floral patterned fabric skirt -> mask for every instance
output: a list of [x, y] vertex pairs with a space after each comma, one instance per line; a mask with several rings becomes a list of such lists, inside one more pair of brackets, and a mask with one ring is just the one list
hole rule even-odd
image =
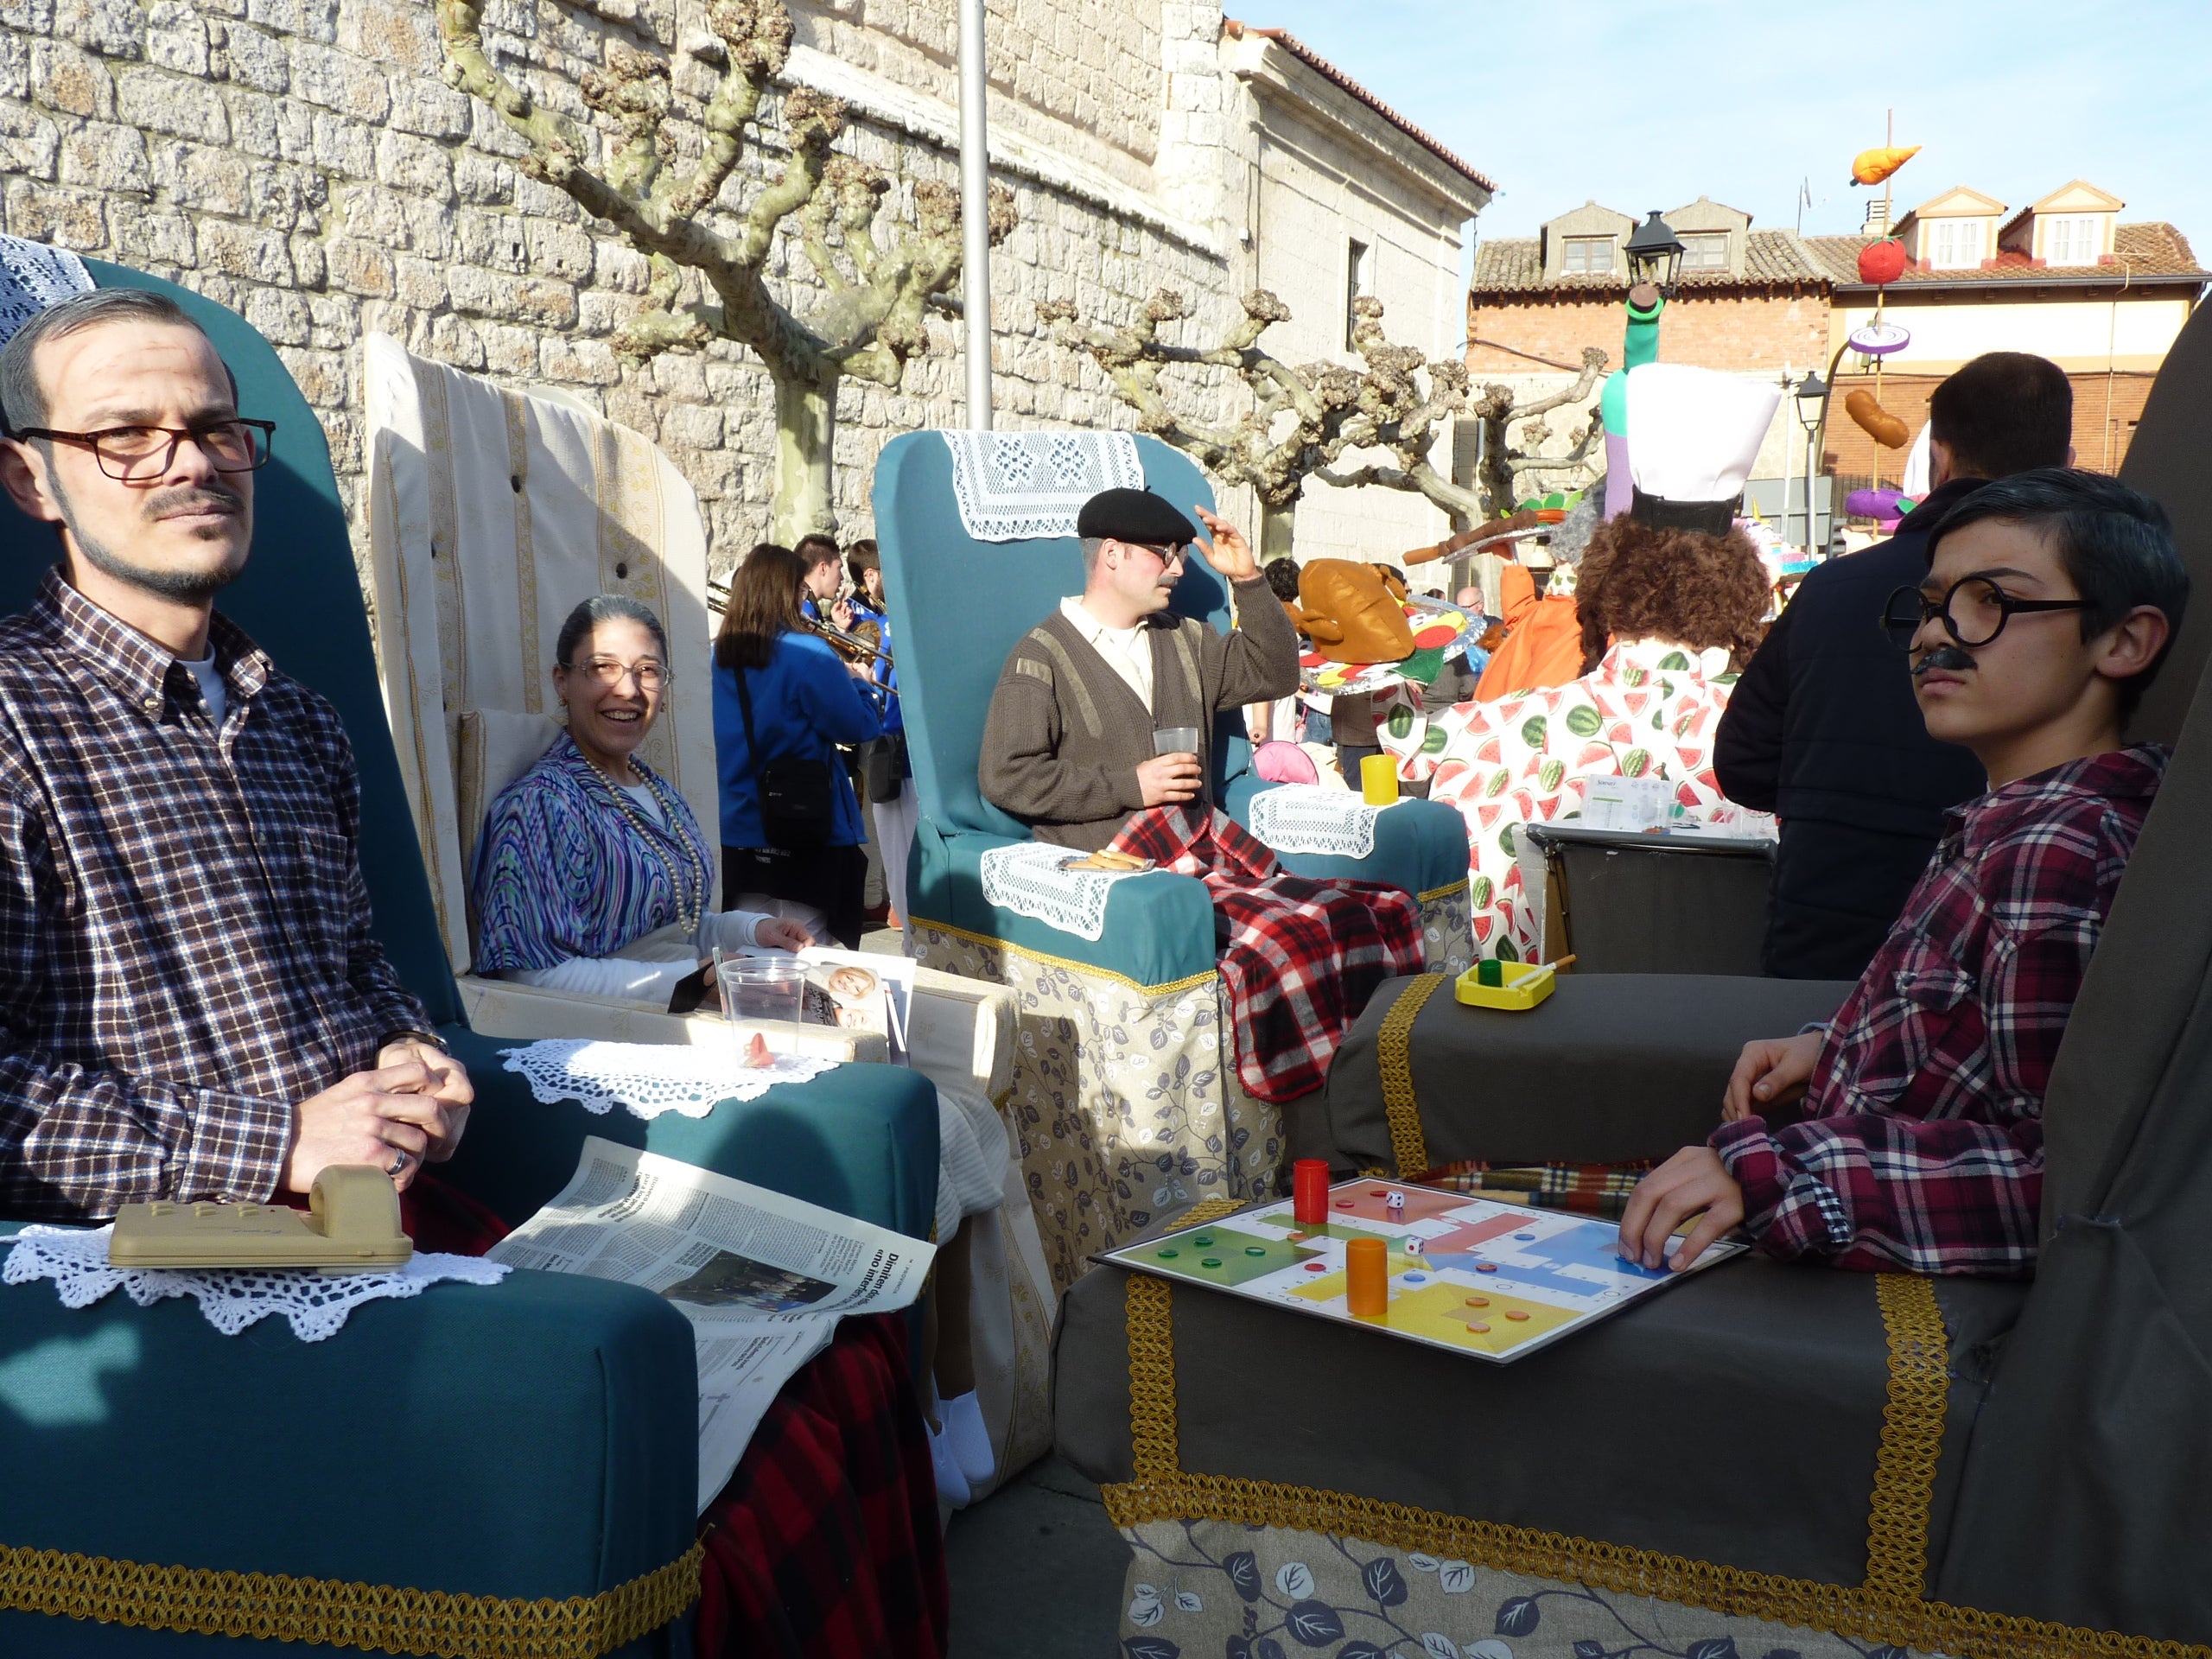
[[1122, 1529], [1135, 1554], [1126, 1582], [1121, 1633], [1125, 1659], [1281, 1659], [1316, 1652], [1345, 1659], [1908, 1659], [1909, 1652], [1764, 1619], [1723, 1615], [1656, 1598], [1548, 1580], [1306, 1530], [1209, 1521], [1158, 1521]]

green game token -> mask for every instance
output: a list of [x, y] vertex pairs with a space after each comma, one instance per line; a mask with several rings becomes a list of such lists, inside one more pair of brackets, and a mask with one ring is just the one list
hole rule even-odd
[[1202, 1258], [1201, 1266], [1209, 1268], [1217, 1268], [1221, 1267], [1222, 1263], [1219, 1258], [1212, 1257]]
[[1173, 1259], [1179, 1255], [1179, 1252], [1173, 1249], [1161, 1249], [1157, 1253], [1159, 1259]]
[[1201, 1236], [1193, 1239], [1194, 1245], [1202, 1248], [1208, 1248], [1212, 1246], [1214, 1240], [1208, 1236]]
[[1245, 1255], [1256, 1257], [1264, 1256], [1266, 1253], [1264, 1247], [1254, 1246], [1249, 1246], [1244, 1250]]

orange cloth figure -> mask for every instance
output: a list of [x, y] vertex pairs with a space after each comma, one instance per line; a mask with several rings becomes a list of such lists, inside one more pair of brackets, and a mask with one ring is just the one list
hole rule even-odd
[[1529, 570], [1510, 563], [1502, 571], [1501, 591], [1509, 633], [1491, 656], [1477, 688], [1475, 699], [1484, 702], [1568, 683], [1583, 672], [1584, 650], [1578, 613], [1573, 597], [1537, 597]]

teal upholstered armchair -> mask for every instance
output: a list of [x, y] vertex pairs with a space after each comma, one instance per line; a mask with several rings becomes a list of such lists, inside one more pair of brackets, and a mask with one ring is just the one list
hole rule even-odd
[[[216, 1637], [264, 1636], [416, 1652], [688, 1653], [681, 1611], [695, 1594], [696, 1375], [690, 1327], [650, 1293], [588, 1279], [518, 1271], [493, 1288], [448, 1286], [362, 1307], [327, 1341], [302, 1344], [274, 1320], [225, 1338], [183, 1301], [140, 1310], [118, 1294], [86, 1311], [65, 1311], [46, 1282], [0, 1289], [0, 1653], [201, 1654]], [[257, 476], [256, 555], [219, 603], [289, 673], [331, 699], [349, 732], [363, 784], [362, 865], [384, 947], [474, 1077], [478, 1101], [461, 1152], [439, 1175], [517, 1223], [560, 1189], [588, 1132], [631, 1142], [912, 1234], [930, 1230], [938, 1165], [936, 1106], [924, 1078], [888, 1066], [852, 1066], [696, 1119], [589, 1118], [577, 1105], [542, 1106], [463, 1020], [387, 727], [344, 513], [321, 425], [270, 346], [234, 314], [155, 278], [89, 261], [96, 283], [164, 291], [200, 320], [236, 376], [244, 410], [276, 422], [270, 465]], [[51, 533], [0, 502], [0, 610], [21, 607], [56, 551]], [[448, 1634], [434, 1638], [407, 1618], [435, 1615]]]
[[[1027, 826], [982, 798], [976, 769], [986, 711], [1005, 657], [1022, 635], [1083, 584], [1080, 550], [1073, 537], [995, 543], [969, 537], [957, 506], [950, 448], [938, 432], [895, 438], [878, 461], [874, 503], [920, 809], [908, 887], [916, 951], [928, 965], [1015, 986], [1022, 1000], [1014, 1105], [1033, 1200], [1055, 1277], [1066, 1284], [1086, 1255], [1205, 1195], [1266, 1192], [1284, 1154], [1281, 1114], [1239, 1089], [1222, 1029], [1212, 910], [1202, 883], [1158, 873], [1115, 885], [1096, 942], [989, 904], [982, 893], [981, 859], [988, 849], [1029, 838]], [[1292, 872], [1388, 883], [1421, 898], [1433, 964], [1469, 954], [1465, 832], [1451, 809], [1414, 800], [1382, 816], [1368, 859], [1285, 855]], [[1212, 798], [1241, 821], [1263, 784], [1253, 775], [1240, 713], [1218, 722]], [[1135, 438], [1147, 485], [1179, 506], [1212, 504], [1212, 492], [1191, 461], [1154, 438]], [[1226, 585], [1203, 561], [1192, 561], [1175, 594], [1175, 609], [1227, 628]]]

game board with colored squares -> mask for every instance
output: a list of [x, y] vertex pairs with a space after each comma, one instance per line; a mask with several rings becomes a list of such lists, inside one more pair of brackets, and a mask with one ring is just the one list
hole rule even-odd
[[[1361, 1179], [1331, 1187], [1325, 1225], [1300, 1224], [1289, 1199], [1105, 1253], [1100, 1259], [1503, 1363], [1518, 1358], [1687, 1275], [1667, 1270], [1648, 1270], [1616, 1255], [1617, 1224], [1382, 1179]], [[1360, 1237], [1381, 1238], [1386, 1246], [1388, 1302], [1380, 1316], [1354, 1317], [1347, 1308], [1346, 1243]], [[1743, 1250], [1742, 1243], [1725, 1242], [1709, 1249], [1688, 1272], [1699, 1272]]]

